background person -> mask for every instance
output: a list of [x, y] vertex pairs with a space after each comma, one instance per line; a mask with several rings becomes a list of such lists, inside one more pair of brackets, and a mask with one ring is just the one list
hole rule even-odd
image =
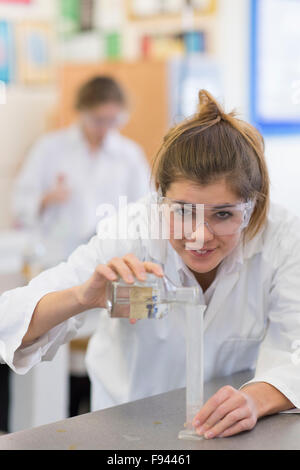
[[65, 129], [50, 133], [39, 140], [30, 153], [16, 181], [13, 200], [13, 212], [18, 225], [29, 227], [39, 227], [43, 241], [52, 240], [53, 260], [58, 261], [64, 258], [81, 243], [87, 241], [96, 231], [96, 211], [99, 203], [110, 203], [117, 207], [119, 196], [127, 196], [130, 203], [149, 192], [150, 183], [149, 170], [143, 151], [136, 143], [120, 134], [118, 130], [126, 121], [126, 98], [120, 86], [110, 77], [100, 76], [92, 79], [83, 85], [79, 91], [76, 101], [76, 107], [79, 113], [78, 122]]

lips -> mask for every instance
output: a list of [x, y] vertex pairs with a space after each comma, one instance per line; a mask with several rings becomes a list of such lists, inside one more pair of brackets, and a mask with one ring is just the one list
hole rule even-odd
[[198, 258], [204, 258], [208, 257], [213, 253], [214, 253], [216, 249], [209, 249], [211, 250], [206, 249], [203, 249], [199, 250], [189, 250], [192, 255]]

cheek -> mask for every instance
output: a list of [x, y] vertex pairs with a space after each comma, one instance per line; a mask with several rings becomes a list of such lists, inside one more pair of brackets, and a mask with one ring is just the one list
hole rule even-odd
[[230, 254], [235, 248], [238, 244], [240, 240], [241, 237], [240, 234], [235, 234], [237, 235], [231, 235], [229, 236], [219, 237], [220, 244], [220, 248], [223, 254], [226, 255]]
[[175, 230], [173, 218], [171, 216], [168, 227], [169, 232], [169, 241], [172, 246], [177, 252], [182, 250], [183, 245], [182, 244], [182, 236], [178, 238], [178, 234], [176, 234], [176, 230]]
[[166, 221], [167, 226], [169, 229], [169, 231], [171, 239], [175, 238], [174, 237], [174, 221], [172, 215], [169, 220], [170, 221]]
[[172, 213], [170, 214], [165, 215], [164, 222], [166, 228], [170, 237], [170, 241], [178, 242], [175, 231], [174, 219], [174, 215]]

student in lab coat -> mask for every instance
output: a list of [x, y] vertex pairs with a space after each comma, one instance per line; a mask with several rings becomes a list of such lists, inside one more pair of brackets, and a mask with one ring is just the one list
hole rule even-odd
[[[238, 389], [229, 386], [223, 387], [212, 396], [195, 417], [194, 424], [198, 432], [208, 437], [229, 436], [253, 428], [261, 416], [300, 407], [299, 341], [300, 337], [300, 221], [276, 204], [269, 206], [269, 180], [264, 154], [263, 139], [257, 130], [231, 113], [227, 115], [209, 93], [202, 90], [200, 94], [200, 111], [194, 116], [171, 130], [166, 137], [155, 162], [154, 174], [159, 194], [144, 199], [147, 208], [155, 198], [157, 209], [162, 202], [170, 208], [170, 240], [146, 238], [145, 231], [147, 216], [132, 209], [128, 215], [129, 226], [137, 225], [140, 235], [132, 239], [107, 239], [105, 233], [110, 221], [102, 221], [99, 226], [99, 235], [92, 238], [88, 244], [80, 247], [63, 263], [41, 274], [26, 287], [5, 293], [0, 299], [0, 357], [16, 372], [25, 373], [41, 360], [51, 360], [60, 345], [74, 336], [86, 310], [107, 307], [106, 287], [119, 276], [129, 284], [136, 278], [143, 282], [147, 271], [159, 277], [164, 275], [176, 285], [200, 287], [200, 303], [207, 305], [204, 320], [205, 379], [255, 368], [255, 378]], [[125, 319], [112, 319], [102, 311], [97, 330], [90, 341], [87, 362], [93, 386], [93, 409], [104, 408], [185, 386], [185, 316], [179, 309], [160, 321], [141, 320], [134, 324]], [[193, 231], [178, 239], [174, 232], [185, 222], [182, 212], [183, 203], [188, 203]], [[204, 204], [204, 224], [196, 225], [190, 204]], [[197, 233], [201, 228], [205, 232], [202, 247]]]
[[110, 77], [100, 76], [92, 79], [83, 85], [77, 94], [76, 107], [79, 113], [78, 122], [65, 129], [50, 133], [40, 139], [33, 148], [15, 184], [13, 203], [13, 210], [17, 224], [29, 227], [40, 227], [42, 239], [55, 241], [55, 251], [60, 259], [69, 255], [80, 243], [85, 242], [95, 233], [97, 222], [96, 212], [99, 204], [104, 202], [117, 205], [119, 196], [127, 196], [129, 202], [133, 202], [148, 193], [150, 188], [149, 168], [142, 150], [136, 143], [120, 134], [118, 129], [126, 121], [126, 99], [120, 86]]

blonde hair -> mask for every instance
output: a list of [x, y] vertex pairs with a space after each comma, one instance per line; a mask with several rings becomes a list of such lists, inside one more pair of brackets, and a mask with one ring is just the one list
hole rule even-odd
[[165, 137], [163, 143], [154, 160], [152, 170], [157, 188], [160, 187], [164, 196], [172, 182], [183, 179], [187, 179], [201, 185], [207, 185], [224, 178], [234, 192], [245, 201], [255, 199], [255, 207], [252, 213], [249, 225], [245, 230], [245, 235], [250, 239], [256, 235], [266, 222], [269, 205], [269, 176], [264, 154], [264, 140], [258, 130], [248, 123], [237, 118], [235, 112], [225, 113], [221, 106], [207, 90], [199, 90], [199, 109], [196, 114], [171, 129]]

